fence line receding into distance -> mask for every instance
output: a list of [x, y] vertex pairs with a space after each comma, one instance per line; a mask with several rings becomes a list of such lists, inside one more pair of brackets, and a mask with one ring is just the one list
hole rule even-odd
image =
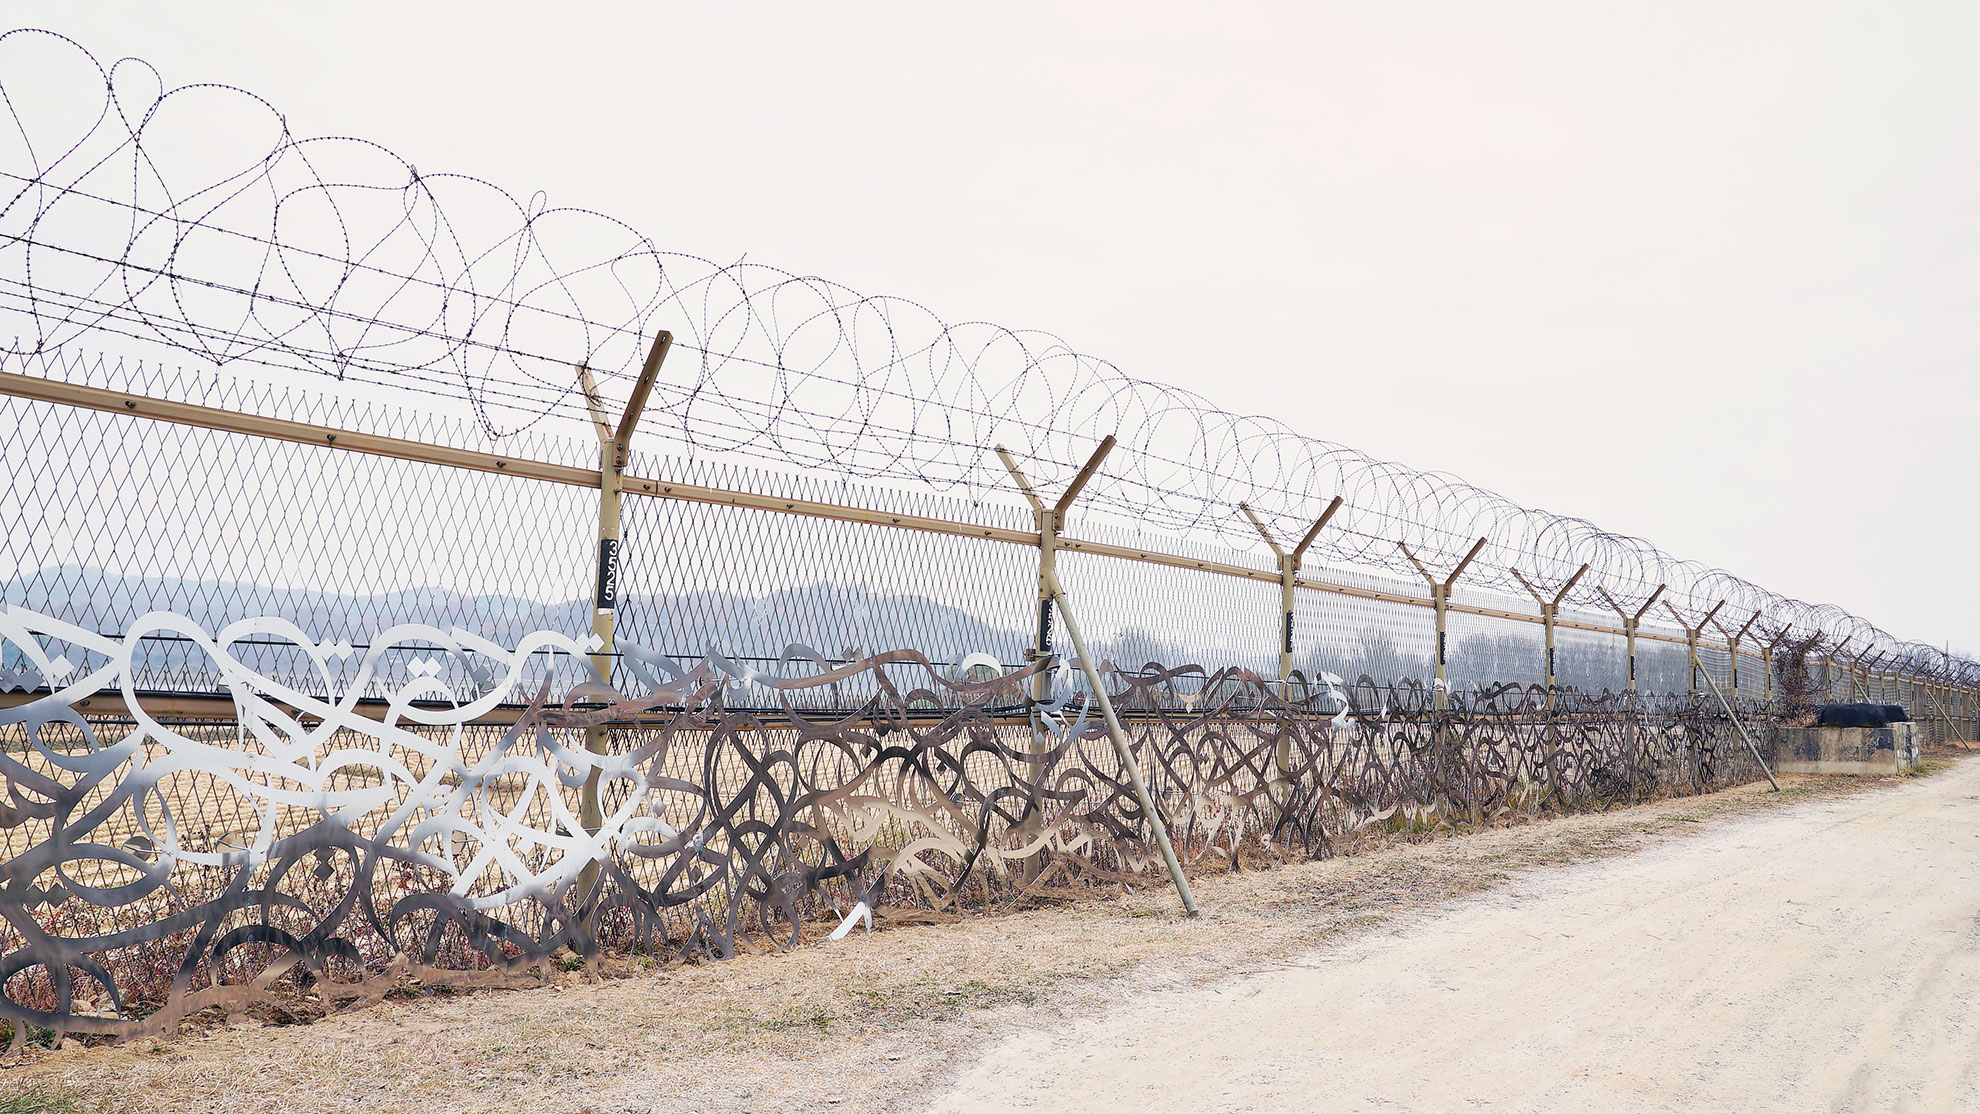
[[[217, 1005], [307, 1014], [328, 998], [365, 996], [408, 963], [493, 982], [568, 949], [591, 964], [665, 952], [729, 955], [746, 936], [788, 942], [856, 914], [944, 916], [1159, 871], [1157, 810], [1192, 870], [1334, 852], [1369, 834], [1613, 804], [1759, 777], [1737, 719], [1763, 728], [1830, 696], [1902, 703], [1941, 741], [1980, 735], [1980, 666], [1576, 519], [1533, 510], [1449, 476], [1413, 471], [1121, 372], [1047, 334], [944, 321], [921, 306], [754, 264], [720, 265], [661, 249], [621, 222], [413, 165], [359, 139], [299, 138], [265, 101], [220, 85], [169, 87], [134, 59], [106, 67], [69, 39], [28, 29], [0, 35], [0, 306], [0, 452], [12, 482], [0, 498], [0, 772], [0, 1020], [15, 1043], [61, 1030], [127, 1036]], [[1118, 710], [1120, 750], [1111, 749], [1088, 666]], [[1065, 605], [1072, 605], [1095, 660], [1070, 660]]]

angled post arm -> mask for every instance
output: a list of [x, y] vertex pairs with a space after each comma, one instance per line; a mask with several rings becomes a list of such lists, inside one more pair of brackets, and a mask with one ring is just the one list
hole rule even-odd
[[1515, 567], [1508, 570], [1535, 600], [1540, 609], [1543, 627], [1545, 660], [1544, 680], [1548, 710], [1553, 709], [1557, 661], [1556, 624], [1560, 605], [1571, 590], [1589, 571], [1590, 565], [1584, 562], [1550, 599]]
[[1281, 617], [1278, 654], [1279, 678], [1282, 684], [1290, 680], [1293, 669], [1295, 610], [1298, 571], [1304, 555], [1342, 503], [1341, 497], [1336, 496], [1319, 518], [1290, 552], [1283, 547], [1257, 513], [1247, 503], [1239, 502], [1239, 509], [1246, 516], [1274, 554], [1281, 584]]
[[1343, 497], [1335, 496], [1320, 516], [1296, 546], [1292, 554], [1296, 566], [1299, 562], [1343, 504]]
[[1061, 496], [1054, 508], [1054, 513], [1060, 520], [1057, 525], [1062, 529], [1064, 516], [1076, 500], [1116, 443], [1116, 437], [1109, 435], [1102, 440]]
[[1434, 700], [1438, 711], [1447, 709], [1449, 698], [1448, 669], [1448, 601], [1452, 587], [1484, 547], [1488, 539], [1480, 536], [1449, 575], [1440, 581], [1401, 539], [1396, 543], [1406, 557], [1425, 579], [1431, 590], [1436, 626]]

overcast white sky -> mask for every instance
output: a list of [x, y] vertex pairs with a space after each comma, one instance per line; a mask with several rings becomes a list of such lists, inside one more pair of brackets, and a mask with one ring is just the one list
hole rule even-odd
[[1187, 385], [1240, 412], [1271, 412], [1309, 433], [1469, 480], [1724, 567], [1793, 596], [1842, 604], [1898, 635], [1980, 650], [1980, 594], [1973, 585], [1980, 314], [1980, 4], [1946, 3], [1045, 4], [445, 4], [361, 1], [330, 5], [188, 2], [12, 3], [7, 23], [63, 31], [105, 58], [140, 55], [171, 84], [215, 80], [254, 89], [284, 111], [297, 134], [352, 134], [385, 143], [424, 171], [456, 170], [627, 220], [670, 250], [759, 261], [922, 302], [947, 318], [1050, 330], [1136, 376]]

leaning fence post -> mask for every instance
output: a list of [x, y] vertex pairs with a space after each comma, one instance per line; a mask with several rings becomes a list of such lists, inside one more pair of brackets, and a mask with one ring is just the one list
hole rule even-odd
[[1765, 761], [1755, 740], [1709, 674], [1703, 673], [1704, 680], [1747, 744], [1753, 756], [1767, 778], [1774, 792], [1781, 791], [1778, 782]]
[[1945, 742], [1948, 746], [1958, 741], [1956, 737], [1959, 731], [1947, 709], [1951, 699], [1941, 700], [1939, 695], [1946, 692], [1945, 686], [1929, 682], [1926, 690], [1931, 709], [1937, 716], [1948, 732]]
[[1199, 909], [1172, 845], [1166, 823], [1157, 807], [1133, 754], [1094, 661], [1089, 652], [1057, 576], [1053, 574], [1049, 588], [1059, 607], [1061, 619], [1079, 657], [1082, 670], [1099, 705], [1120, 763], [1150, 824], [1160, 852], [1188, 916], [1199, 916]]
[[[628, 462], [629, 441], [672, 342], [671, 333], [663, 329], [657, 333], [616, 428], [609, 423], [590, 368], [582, 365], [578, 368], [585, 398], [599, 441], [599, 504], [593, 631], [598, 643], [589, 660], [602, 683], [612, 684], [615, 643], [615, 618], [619, 596], [619, 551], [624, 470]], [[586, 932], [594, 931], [597, 907], [595, 890], [602, 864], [596, 855], [580, 871], [575, 890]], [[603, 826], [599, 767], [593, 764], [581, 789], [580, 820], [587, 833], [596, 834]], [[595, 755], [610, 754], [610, 729], [602, 725], [585, 728], [586, 750]]]

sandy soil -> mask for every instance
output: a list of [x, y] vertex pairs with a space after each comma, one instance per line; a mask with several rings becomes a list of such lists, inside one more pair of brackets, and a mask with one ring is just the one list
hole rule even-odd
[[1716, 826], [1692, 840], [1519, 880], [1431, 917], [1294, 958], [1282, 968], [1223, 983], [1142, 995], [1100, 1016], [1018, 1032], [984, 1055], [932, 1109], [943, 1112], [1076, 1108], [1086, 1111], [1658, 1111], [1980, 1111], [1980, 762], [1883, 793], [1858, 795]]
[[[1489, 1063], [1488, 1028], [1541, 1031], [1509, 1065], [1531, 1082], [1551, 1081], [1546, 1039], [1571, 1043], [1600, 1023], [1657, 1028], [1696, 986], [1705, 995], [1743, 967], [1810, 944], [1792, 922], [1768, 921], [1761, 960], [1746, 954], [1745, 920], [1781, 911], [1773, 897], [1751, 903], [1740, 889], [1707, 900], [1703, 932], [1702, 957], [1673, 957], [1644, 993], [1676, 988], [1650, 1012], [1623, 996], [1646, 971], [1648, 937], [1598, 938], [1629, 894], [1602, 887], [1603, 871], [1657, 862], [1702, 884], [1764, 875], [1729, 873], [1727, 851], [1788, 823], [1793, 855], [1875, 863], [1837, 873], [1903, 882], [1885, 904], [1953, 882], [1957, 872], [1914, 857], [1913, 846], [1974, 838], [1960, 823], [1980, 776], [1980, 762], [1927, 779], [1788, 778], [1780, 796], [1758, 786], [1462, 835], [1418, 835], [1347, 858], [1199, 878], [1203, 918], [1186, 920], [1167, 890], [1130, 893], [945, 924], [895, 924], [842, 942], [597, 982], [564, 973], [537, 990], [467, 994], [408, 987], [400, 999], [308, 1024], [274, 1027], [247, 1019], [166, 1042], [32, 1051], [28, 1063], [0, 1067], [0, 1098], [23, 1087], [57, 1088], [89, 1111], [370, 1111], [602, 1114], [713, 1111], [920, 1110], [963, 1078], [963, 1090], [940, 1101], [956, 1110], [1006, 1091], [1035, 1108], [1100, 1109], [1117, 1098], [1160, 1109], [1143, 1084], [1158, 1077], [1173, 1109], [1238, 1109], [1241, 1102], [1314, 1109], [1358, 1078], [1394, 1085], [1381, 1093], [1409, 1109], [1414, 1086], [1392, 1072]], [[1591, 954], [1627, 960], [1608, 991], [1553, 984], [1526, 930], [1464, 917], [1512, 914], [1546, 900]], [[1903, 956], [1880, 942], [1913, 912], [1857, 906], [1864, 930], [1814, 933], [1861, 966], [1864, 954]], [[1923, 808], [1931, 838], [1891, 844], [1865, 816], [1878, 808], [1888, 819]], [[1445, 1006], [1429, 988], [1498, 971], [1498, 997]], [[1660, 1067], [1682, 1082], [1742, 1054], [1734, 1044]], [[1278, 982], [1301, 987], [1334, 971], [1340, 988], [1293, 991], [1253, 1014], [1241, 1011]], [[1402, 951], [1419, 937], [1447, 940], [1446, 968], [1419, 967]], [[1598, 1021], [1565, 1023], [1557, 1002], [1587, 1001]], [[1874, 994], [1881, 968], [1839, 969], [1812, 978], [1863, 978]], [[1172, 1063], [1127, 1062], [1137, 1047]], [[1842, 900], [1799, 914], [1814, 924]], [[1921, 1065], [1930, 1057], [1905, 1045], [1895, 1053]], [[1329, 1020], [1312, 1013], [1330, 1000], [1341, 1012]]]

